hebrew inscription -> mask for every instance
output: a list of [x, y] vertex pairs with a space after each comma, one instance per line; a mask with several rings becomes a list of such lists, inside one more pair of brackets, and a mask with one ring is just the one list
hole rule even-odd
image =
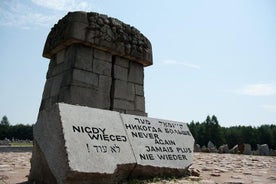
[[191, 164], [193, 151], [192, 147], [194, 140], [186, 124], [167, 120], [156, 119], [123, 114], [121, 114], [126, 131], [133, 149], [137, 164], [144, 165], [148, 165], [160, 167], [184, 168], [189, 166]]

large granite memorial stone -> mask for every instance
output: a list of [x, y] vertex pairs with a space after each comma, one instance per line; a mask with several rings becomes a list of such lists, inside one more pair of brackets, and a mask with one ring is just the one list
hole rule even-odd
[[93, 12], [70, 12], [55, 24], [48, 36], [44, 47], [43, 56], [50, 59], [46, 80], [37, 122], [34, 127], [34, 143], [31, 162], [31, 169], [28, 182], [36, 184], [93, 184], [118, 183], [129, 178], [142, 178], [167, 175], [176, 176], [185, 174], [192, 161], [194, 140], [186, 124], [172, 121], [148, 118], [145, 108], [144, 85], [144, 67], [152, 65], [152, 51], [151, 44], [147, 38], [134, 27], [124, 23], [117, 19]]
[[157, 176], [182, 176], [186, 174], [188, 167], [192, 164], [192, 159], [194, 140], [186, 124], [172, 121], [122, 114], [117, 112], [67, 104], [59, 103], [54, 105], [51, 109], [41, 111], [40, 116], [34, 128], [34, 133], [36, 144], [37, 153], [34, 155], [39, 155], [41, 162], [37, 162], [32, 165], [31, 172], [29, 178], [30, 182], [51, 184], [60, 183], [72, 184], [83, 183], [90, 183], [94, 184], [105, 183], [118, 183], [129, 178], [147, 178]]

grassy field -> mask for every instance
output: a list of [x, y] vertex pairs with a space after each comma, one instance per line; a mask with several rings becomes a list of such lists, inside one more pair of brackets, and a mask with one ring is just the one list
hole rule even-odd
[[30, 143], [26, 142], [13, 142], [12, 141], [11, 146], [18, 147], [22, 146], [23, 147], [32, 147], [33, 145], [33, 144], [31, 141]]

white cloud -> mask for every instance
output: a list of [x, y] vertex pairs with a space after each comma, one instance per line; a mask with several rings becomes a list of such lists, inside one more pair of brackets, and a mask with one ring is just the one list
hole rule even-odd
[[276, 105], [264, 105], [261, 107], [269, 111], [276, 112]]
[[178, 65], [186, 67], [195, 69], [199, 69], [200, 67], [199, 65], [191, 64], [192, 63], [183, 62], [175, 60], [165, 60], [161, 62], [162, 64], [169, 65]]
[[53, 25], [69, 11], [91, 11], [91, 7], [89, 3], [83, 0], [34, 0], [30, 1], [12, 0], [14, 1], [8, 0], [3, 0], [0, 4], [0, 25], [5, 26], [18, 27], [23, 29], [27, 29], [32, 28], [35, 26], [44, 27], [48, 27]]
[[52, 24], [55, 19], [55, 16], [51, 15], [45, 15], [41, 13], [36, 11], [27, 5], [23, 4], [23, 1], [4, 1], [4, 2], [0, 7], [0, 25], [5, 26], [19, 27], [23, 29], [28, 29], [33, 26], [35, 25], [42, 26], [47, 26], [50, 24]]
[[84, 11], [86, 10], [91, 11], [91, 6], [86, 2], [82, 0], [32, 0], [33, 3], [39, 6], [50, 9], [54, 10], [63, 11], [73, 11], [80, 10]]
[[247, 85], [241, 89], [236, 91], [238, 92], [238, 93], [243, 95], [258, 96], [267, 96], [276, 95], [276, 85], [272, 83], [260, 83], [258, 84], [253, 84]]

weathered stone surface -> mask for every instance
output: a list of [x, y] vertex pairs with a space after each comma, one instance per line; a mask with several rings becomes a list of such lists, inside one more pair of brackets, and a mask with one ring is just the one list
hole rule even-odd
[[134, 110], [134, 103], [126, 100], [114, 99], [113, 107], [114, 109], [118, 109], [125, 110], [126, 112], [127, 108], [129, 110]]
[[257, 151], [259, 155], [265, 155], [265, 156], [269, 155], [269, 148], [267, 144], [263, 144], [261, 145], [257, 144], [258, 150]]
[[193, 150], [194, 140], [186, 124], [183, 123], [165, 120], [149, 118], [145, 117], [121, 114], [127, 134], [129, 138], [137, 163], [137, 165], [132, 173], [132, 177], [150, 177], [155, 176], [178, 175], [182, 175], [186, 173], [188, 166], [190, 166], [192, 162], [192, 158]]
[[100, 89], [107, 92], [111, 90], [112, 81], [112, 77], [107, 76], [103, 75], [100, 75], [99, 78], [99, 89]]
[[237, 154], [239, 152], [238, 147], [238, 145], [236, 145], [231, 149], [229, 151], [230, 153]]
[[247, 155], [251, 155], [252, 153], [251, 145], [249, 144], [244, 144], [244, 149], [243, 154]]
[[5, 138], [4, 140], [0, 140], [0, 146], [4, 146], [2, 145], [6, 146], [10, 146], [11, 144], [9, 139]]
[[130, 64], [129, 73], [128, 80], [131, 82], [138, 84], [143, 84], [144, 78], [144, 70], [143, 65], [137, 63], [131, 62]]
[[126, 81], [119, 80], [115, 80], [114, 83], [114, 98], [130, 100], [130, 101], [134, 101], [135, 93], [134, 84], [129, 83]]
[[93, 59], [94, 49], [91, 47], [84, 46], [82, 45], [77, 45], [76, 48], [75, 55], [74, 66], [75, 67], [82, 70], [89, 71], [93, 71]]
[[135, 94], [137, 95], [144, 96], [144, 89], [142, 85], [136, 84], [135, 85]]
[[[86, 87], [76, 86], [73, 85], [68, 88], [64, 88], [59, 97], [59, 102], [69, 103], [69, 104], [86, 106], [91, 107], [103, 109], [108, 109], [110, 108], [110, 104], [109, 91], [105, 91], [93, 88], [88, 88]], [[91, 98], [91, 95], [93, 95], [93, 98]]]
[[90, 72], [89, 72], [82, 70], [75, 69], [74, 71], [73, 69], [73, 79], [72, 83], [73, 85], [88, 86], [96, 86], [97, 88], [99, 81], [99, 76], [97, 74]]
[[112, 63], [101, 60], [95, 58], [93, 61], [93, 72], [96, 73], [108, 76], [111, 76], [111, 73]]
[[94, 58], [108, 62], [112, 62], [112, 54], [109, 52], [102, 51], [98, 49], [95, 49], [94, 54]]
[[34, 143], [33, 156], [31, 162], [32, 166], [29, 180], [38, 184], [49, 184], [62, 183], [67, 184], [84, 183], [118, 183], [127, 178], [144, 178], [158, 176], [183, 176], [192, 162], [194, 140], [186, 124], [165, 120], [122, 114], [115, 112], [92, 108], [59, 103], [54, 105], [49, 109], [41, 111], [37, 122], [34, 127]]
[[63, 78], [63, 75], [59, 75], [55, 77], [54, 78], [53, 83], [52, 83], [50, 95], [52, 96], [56, 96], [58, 93], [59, 95], [59, 93], [61, 86]]
[[[47, 74], [47, 78], [41, 103], [40, 110], [50, 108], [55, 103], [63, 102], [71, 104], [77, 104], [97, 108], [107, 109], [127, 113], [143, 115], [148, 115], [145, 111], [144, 86], [144, 71], [143, 67], [152, 64], [151, 51], [151, 46], [148, 40], [137, 30], [133, 27], [123, 23], [116, 19], [96, 13], [72, 12], [67, 15], [54, 26], [48, 36], [43, 55], [51, 59]], [[149, 56], [150, 60], [144, 59]], [[127, 101], [123, 105], [122, 101]]]
[[194, 147], [194, 152], [200, 152], [201, 150], [201, 148], [199, 144], [195, 144]]
[[145, 98], [141, 96], [136, 96], [135, 99], [135, 110], [136, 110], [144, 112], [145, 110]]
[[108, 51], [114, 55], [120, 56], [142, 64], [147, 66], [152, 64], [152, 50], [151, 45], [148, 39], [135, 28], [129, 25], [124, 23], [117, 19], [109, 17], [105, 15], [92, 12], [88, 13], [84, 12], [70, 12], [63, 18], [54, 26], [49, 34], [46, 42], [44, 47], [43, 56], [48, 58], [52, 58], [61, 50], [73, 44], [78, 44], [89, 45], [100, 50], [104, 51]]
[[119, 113], [115, 112], [65, 104], [56, 104], [50, 110], [42, 111], [38, 120], [34, 128], [34, 138], [36, 142], [33, 153], [31, 173], [29, 179], [38, 183], [64, 183], [68, 184], [75, 183], [106, 183], [115, 183], [124, 179], [128, 176], [135, 165], [135, 158], [130, 147]]
[[129, 63], [130, 61], [124, 58], [117, 56], [116, 55], [115, 59], [114, 63], [115, 61], [115, 65], [117, 65], [127, 68], [129, 67]]
[[126, 81], [128, 80], [128, 69], [124, 67], [122, 67], [118, 65], [114, 65], [114, 78], [117, 79], [123, 80]]
[[64, 57], [65, 53], [64, 50], [62, 50], [56, 54], [56, 63], [59, 64], [64, 62]]
[[229, 148], [227, 144], [224, 144], [220, 146], [218, 150], [220, 154], [221, 153], [229, 153]]
[[213, 153], [217, 153], [218, 151], [215, 145], [210, 141], [209, 140], [207, 145], [209, 152]]

